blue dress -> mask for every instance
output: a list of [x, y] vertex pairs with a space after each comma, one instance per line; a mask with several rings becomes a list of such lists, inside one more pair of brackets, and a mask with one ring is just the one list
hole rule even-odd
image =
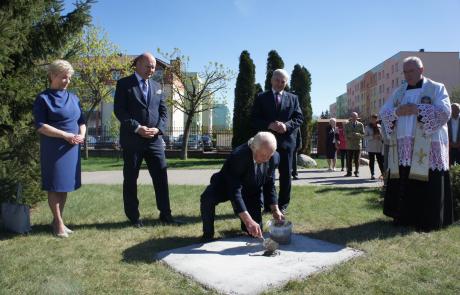
[[[40, 134], [40, 154], [42, 185], [42, 189], [46, 191], [59, 192], [69, 192], [78, 189], [81, 185], [80, 145], [75, 145], [69, 144], [65, 139], [51, 137]], [[65, 90], [54, 90], [48, 89], [37, 95], [33, 108], [33, 113], [35, 121], [35, 125], [37, 129], [46, 124], [67, 132], [75, 134], [79, 134], [79, 126], [85, 123], [79, 100], [76, 95]]]

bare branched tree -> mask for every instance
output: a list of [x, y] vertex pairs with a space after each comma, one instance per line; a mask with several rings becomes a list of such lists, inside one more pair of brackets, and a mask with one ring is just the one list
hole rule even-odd
[[172, 80], [172, 95], [168, 99], [168, 103], [186, 115], [182, 144], [181, 159], [187, 159], [187, 154], [190, 131], [194, 117], [199, 113], [213, 109], [223, 99], [229, 81], [235, 76], [232, 71], [221, 64], [215, 62], [211, 62], [200, 72], [188, 72], [189, 58], [180, 54], [180, 50], [176, 49], [171, 53], [165, 53], [160, 50], [157, 51], [164, 57], [171, 60], [171, 66], [166, 74], [170, 76]]

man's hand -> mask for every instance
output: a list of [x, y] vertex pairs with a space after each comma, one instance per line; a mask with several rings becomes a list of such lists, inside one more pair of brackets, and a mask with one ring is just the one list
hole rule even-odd
[[[145, 126], [140, 126], [137, 132], [141, 137], [148, 138], [152, 138], [159, 132], [157, 128], [149, 128]], [[156, 134], [155, 132], [156, 129]]]
[[262, 232], [262, 231], [259, 224], [253, 220], [249, 213], [246, 211], [239, 213], [239, 215], [241, 219], [245, 225], [247, 230], [250, 235], [254, 237], [261, 238], [263, 237]]
[[401, 116], [417, 115], [418, 113], [418, 109], [416, 104], [403, 104], [405, 105], [400, 105], [396, 110], [396, 114], [398, 117]]
[[287, 129], [286, 125], [282, 122], [278, 121], [274, 121], [269, 124], [268, 129], [270, 129], [280, 134], [286, 133]]
[[282, 122], [276, 121], [278, 126], [279, 132], [277, 132], [282, 134], [286, 132], [287, 130], [286, 124]]
[[278, 132], [278, 126], [276, 122], [275, 120], [275, 122], [271, 122], [268, 127], [268, 129], [272, 130], [276, 132]]
[[272, 205], [271, 207], [272, 215], [275, 221], [279, 222], [283, 222], [285, 219], [285, 217], [279, 209], [278, 205]]
[[259, 238], [263, 238], [262, 231], [259, 224], [253, 220], [252, 220], [245, 224], [245, 225], [248, 231], [251, 236]]

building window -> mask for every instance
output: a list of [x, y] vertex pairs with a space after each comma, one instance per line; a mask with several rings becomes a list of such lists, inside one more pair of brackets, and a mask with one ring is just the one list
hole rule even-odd
[[392, 78], [392, 88], [394, 88], [394, 82], [395, 82]]
[[390, 89], [391, 88], [387, 87], [387, 95], [389, 93]]
[[392, 65], [391, 68], [391, 72], [394, 73], [394, 65]]
[[395, 66], [395, 72], [398, 72], [398, 63], [396, 63]]
[[400, 85], [399, 84], [399, 78], [396, 78], [396, 86]]
[[386, 79], [389, 79], [389, 73], [386, 74]]

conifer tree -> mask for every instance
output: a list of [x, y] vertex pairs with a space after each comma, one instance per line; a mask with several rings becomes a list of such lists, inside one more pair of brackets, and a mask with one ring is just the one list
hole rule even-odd
[[39, 146], [39, 140], [33, 123], [32, 108], [36, 95], [48, 86], [46, 70], [46, 65], [56, 58], [68, 58], [72, 51], [67, 50], [67, 44], [81, 32], [84, 26], [90, 23], [90, 8], [93, 0], [77, 1], [75, 9], [66, 15], [62, 15], [64, 8], [63, 1], [51, 0], [18, 1], [14, 0], [2, 0], [0, 4], [0, 151], [0, 198], [5, 199], [13, 196], [19, 183], [23, 186], [25, 202], [31, 204], [36, 202], [45, 195], [40, 191]]
[[268, 54], [266, 69], [265, 91], [267, 91], [271, 89], [272, 88], [271, 84], [271, 80], [273, 73], [274, 70], [279, 69], [283, 69], [284, 67], [284, 63], [281, 57], [276, 50], [271, 50]]
[[250, 56], [249, 52], [245, 50], [240, 55], [239, 71], [236, 82], [233, 118], [233, 131], [232, 146], [233, 148], [245, 142], [253, 135], [253, 130], [248, 126], [251, 126], [250, 121], [250, 114], [256, 92], [255, 75], [255, 66]]
[[308, 70], [304, 67], [296, 64], [293, 71], [291, 75], [290, 85], [291, 91], [298, 96], [300, 107], [304, 116], [304, 120], [300, 128], [302, 137], [302, 153], [307, 153], [310, 151], [311, 139], [311, 130], [312, 112], [310, 90], [311, 92], [311, 76]]

